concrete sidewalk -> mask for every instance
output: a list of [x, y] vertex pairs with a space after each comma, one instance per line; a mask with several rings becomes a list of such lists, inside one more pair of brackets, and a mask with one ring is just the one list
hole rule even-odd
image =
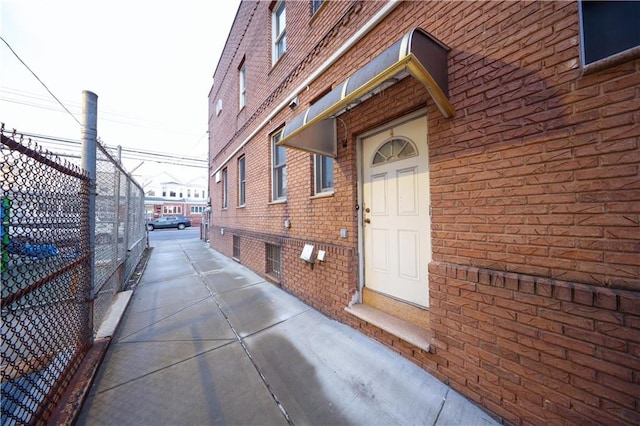
[[146, 425], [251, 425], [299, 424], [324, 425], [360, 424], [365, 425], [478, 425], [497, 424], [489, 415], [414, 364], [364, 335], [321, 314], [244, 267], [212, 250], [197, 238], [155, 243], [146, 269], [117, 330], [78, 418], [77, 424]]

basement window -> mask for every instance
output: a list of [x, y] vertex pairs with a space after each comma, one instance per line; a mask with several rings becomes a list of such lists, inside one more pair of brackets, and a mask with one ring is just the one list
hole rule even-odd
[[233, 258], [239, 260], [240, 258], [240, 237], [236, 235], [234, 235], [233, 238]]
[[279, 282], [281, 275], [281, 249], [279, 246], [267, 243], [266, 246], [266, 273], [275, 277]]

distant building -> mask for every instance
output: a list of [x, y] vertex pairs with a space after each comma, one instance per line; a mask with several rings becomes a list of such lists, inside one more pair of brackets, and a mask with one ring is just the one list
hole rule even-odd
[[165, 172], [153, 178], [144, 186], [145, 194], [145, 217], [149, 219], [165, 216], [186, 216], [190, 218], [193, 226], [197, 226], [201, 224], [203, 214], [208, 204], [207, 187], [207, 183], [206, 179], [195, 179], [185, 182], [180, 181], [168, 173]]
[[381, 342], [511, 424], [640, 424], [640, 63], [639, 2], [561, 1], [307, 1], [242, 1], [215, 72], [209, 98], [211, 246], [329, 316]]

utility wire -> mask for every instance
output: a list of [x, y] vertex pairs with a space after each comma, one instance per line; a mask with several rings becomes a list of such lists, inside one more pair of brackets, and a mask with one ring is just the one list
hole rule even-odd
[[[168, 153], [121, 147], [123, 158], [134, 160], [153, 161], [153, 162], [178, 165], [183, 165], [188, 167], [207, 168], [208, 160], [197, 157], [176, 155]], [[26, 132], [20, 132], [19, 134], [26, 137], [31, 138], [35, 141], [39, 140], [42, 142], [47, 141], [50, 147], [57, 146], [57, 149], [72, 149], [72, 147], [79, 147], [82, 143], [82, 141], [71, 139], [44, 135]], [[101, 143], [105, 148], [109, 148], [102, 141]], [[5, 133], [10, 133], [6, 129]]]
[[19, 56], [2, 36], [0, 36], [0, 40], [6, 45], [15, 56], [31, 73], [42, 85], [47, 91], [64, 109], [81, 127], [82, 124], [67, 108], [52, 92], [46, 85], [31, 69]]

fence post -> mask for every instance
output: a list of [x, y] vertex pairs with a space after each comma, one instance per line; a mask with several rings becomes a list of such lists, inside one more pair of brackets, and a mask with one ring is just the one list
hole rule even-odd
[[96, 206], [97, 150], [97, 96], [94, 92], [83, 90], [82, 115], [82, 168], [87, 171], [90, 179], [89, 186], [89, 215], [88, 219], [89, 225], [90, 271], [89, 314], [89, 328], [93, 337], [93, 324], [95, 293], [95, 240]]

